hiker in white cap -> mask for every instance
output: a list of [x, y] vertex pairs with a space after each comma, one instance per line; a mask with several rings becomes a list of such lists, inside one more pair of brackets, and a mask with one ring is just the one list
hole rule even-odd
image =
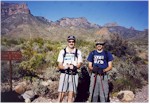
[[59, 64], [58, 63], [58, 67], [61, 73], [59, 82], [59, 86], [58, 90], [59, 94], [58, 98], [58, 102], [62, 102], [64, 97], [64, 94], [67, 93], [68, 93], [67, 103], [68, 102], [73, 102], [73, 99], [75, 96], [78, 84], [78, 73], [77, 69], [79, 69], [81, 67], [82, 63], [82, 58], [81, 51], [75, 48], [76, 39], [75, 36], [71, 36], [73, 35], [69, 36], [68, 35], [67, 41], [68, 43], [66, 48], [61, 50], [58, 57], [58, 60], [57, 60]]

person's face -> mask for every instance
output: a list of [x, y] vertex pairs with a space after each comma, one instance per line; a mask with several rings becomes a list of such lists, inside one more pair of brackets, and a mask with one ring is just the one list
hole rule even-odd
[[68, 44], [69, 48], [74, 48], [75, 44], [75, 40], [68, 40]]
[[96, 45], [96, 49], [100, 51], [103, 49], [104, 44], [98, 43]]

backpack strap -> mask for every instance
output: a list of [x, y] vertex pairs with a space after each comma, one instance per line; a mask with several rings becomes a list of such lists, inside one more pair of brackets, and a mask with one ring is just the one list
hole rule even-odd
[[75, 54], [74, 61], [77, 56], [77, 60], [78, 58], [78, 49], [76, 49]]
[[63, 60], [63, 64], [64, 62], [64, 58], [66, 55], [66, 48], [64, 48]]

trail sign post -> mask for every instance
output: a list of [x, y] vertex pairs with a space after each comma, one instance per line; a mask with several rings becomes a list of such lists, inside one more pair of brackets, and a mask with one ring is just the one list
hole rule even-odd
[[21, 60], [22, 58], [21, 52], [19, 51], [1, 51], [1, 60], [4, 60], [9, 61], [10, 69], [10, 90], [12, 90], [12, 60]]

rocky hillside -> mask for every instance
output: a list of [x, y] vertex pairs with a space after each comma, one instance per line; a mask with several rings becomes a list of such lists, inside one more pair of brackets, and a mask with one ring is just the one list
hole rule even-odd
[[48, 20], [43, 17], [37, 16], [33, 16], [30, 11], [26, 4], [20, 4], [8, 3], [2, 2], [2, 9], [1, 7], [2, 15], [1, 13], [2, 19], [2, 37], [5, 36], [11, 38], [28, 38], [26, 39], [40, 37], [48, 39], [55, 40], [55, 41], [59, 39], [64, 40], [66, 36], [71, 34], [75, 34], [77, 37], [78, 38], [86, 40], [93, 40], [99, 36], [107, 34], [108, 35], [113, 33], [117, 33], [118, 34], [125, 39], [140, 40], [148, 41], [148, 32], [147, 30], [143, 31], [139, 31], [134, 29], [133, 27], [129, 28], [128, 28], [121, 26], [120, 26], [116, 23], [108, 23], [103, 26], [93, 23], [90, 23], [85, 17], [73, 18], [65, 17], [58, 20], [54, 22], [55, 21]]
[[38, 18], [30, 14], [25, 14], [17, 13], [19, 14], [15, 14], [10, 16], [4, 20], [3, 19], [1, 24], [2, 26], [2, 36], [6, 36], [14, 38], [18, 38], [16, 37], [20, 38], [20, 37], [24, 38], [28, 37], [29, 38], [35, 37], [35, 38], [40, 35], [42, 36], [40, 37], [42, 37], [48, 34], [48, 32], [50, 31], [46, 30], [49, 24], [42, 21]]
[[93, 28], [100, 28], [100, 26], [99, 25], [90, 23], [87, 19], [83, 17], [77, 18], [69, 18], [65, 17], [67, 18], [62, 18], [59, 20], [58, 20], [51, 25], [53, 26], [57, 26], [55, 25], [63, 27], [68, 27], [73, 28], [71, 27], [84, 28], [88, 28], [86, 29]]
[[2, 19], [6, 19], [6, 17], [8, 17], [12, 15], [21, 13], [26, 14], [30, 14], [30, 11], [27, 5], [23, 3], [24, 4], [7, 3], [2, 2], [1, 5], [2, 9], [1, 7], [1, 13]]

